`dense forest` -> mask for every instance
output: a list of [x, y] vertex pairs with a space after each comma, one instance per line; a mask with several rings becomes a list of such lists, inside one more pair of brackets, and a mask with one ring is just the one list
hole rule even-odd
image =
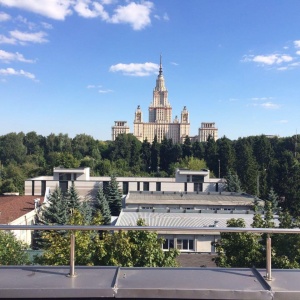
[[91, 176], [99, 176], [115, 174], [117, 176], [174, 176], [175, 169], [179, 167], [187, 167], [193, 169], [208, 168], [211, 172], [211, 176], [225, 178], [230, 174], [239, 178], [243, 192], [258, 196], [265, 199], [272, 187], [279, 197], [281, 207], [287, 208], [294, 213], [300, 211], [300, 167], [296, 136], [283, 138], [260, 136], [253, 136], [231, 140], [224, 136], [216, 141], [209, 138], [207, 142], [193, 142], [187, 137], [183, 144], [174, 144], [171, 140], [165, 139], [159, 144], [156, 139], [151, 143], [147, 140], [140, 142], [132, 135], [119, 135], [115, 141], [99, 141], [86, 134], [80, 134], [72, 138], [65, 134], [51, 134], [45, 137], [34, 132], [24, 133], [8, 133], [0, 137], [0, 193], [16, 191], [23, 193], [25, 179], [41, 175], [52, 175], [53, 167], [61, 166], [68, 167], [91, 167]]

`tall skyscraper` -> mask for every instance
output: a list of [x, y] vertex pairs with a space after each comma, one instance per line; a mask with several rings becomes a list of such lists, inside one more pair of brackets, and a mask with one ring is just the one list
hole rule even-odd
[[160, 64], [159, 73], [156, 81], [156, 85], [153, 91], [153, 100], [149, 107], [149, 122], [143, 122], [142, 111], [139, 104], [135, 112], [134, 127], [134, 134], [140, 141], [144, 141], [146, 139], [151, 143], [156, 135], [158, 142], [162, 141], [165, 136], [168, 139], [172, 139], [174, 143], [182, 143], [187, 135], [189, 136], [190, 127], [189, 118], [189, 114], [185, 105], [182, 111], [180, 121], [176, 115], [172, 123], [172, 108], [168, 100], [168, 91], [165, 85], [165, 81], [163, 75], [162, 62], [160, 57]]
[[[137, 106], [134, 118], [134, 126], [133, 135], [142, 142], [147, 139], [151, 144], [156, 136], [159, 143], [166, 137], [168, 139], [172, 139], [173, 143], [183, 143], [187, 135], [188, 136], [194, 141], [206, 142], [209, 136], [217, 140], [218, 136], [218, 130], [215, 126], [214, 122], [201, 123], [201, 128], [198, 129], [198, 136], [190, 137], [190, 128], [189, 113], [185, 105], [182, 109], [180, 118], [176, 115], [172, 122], [172, 108], [168, 98], [168, 91], [165, 85], [165, 80], [163, 75], [162, 60], [160, 56], [160, 62], [159, 73], [156, 80], [156, 85], [153, 91], [153, 99], [148, 110], [149, 111], [148, 122], [143, 122], [143, 114], [140, 105]], [[118, 134], [129, 133], [129, 128], [126, 121], [115, 121], [115, 126], [112, 126], [112, 140], [115, 140]]]

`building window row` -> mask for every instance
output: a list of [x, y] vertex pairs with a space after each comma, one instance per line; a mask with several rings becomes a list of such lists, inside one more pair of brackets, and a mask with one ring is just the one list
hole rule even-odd
[[170, 250], [175, 248], [179, 250], [180, 251], [194, 251], [194, 239], [180, 239], [166, 238], [164, 243], [162, 245], [162, 249], [165, 250]]

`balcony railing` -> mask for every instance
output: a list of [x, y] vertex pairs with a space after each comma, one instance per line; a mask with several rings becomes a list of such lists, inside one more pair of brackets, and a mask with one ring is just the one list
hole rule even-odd
[[227, 233], [244, 233], [267, 234], [266, 247], [266, 271], [265, 280], [272, 281], [271, 256], [271, 239], [270, 234], [300, 234], [300, 229], [296, 228], [291, 229], [279, 228], [249, 228], [219, 227], [169, 227], [163, 226], [159, 227], [147, 226], [109, 226], [105, 225], [97, 226], [68, 225], [55, 225], [51, 226], [39, 225], [0, 225], [0, 230], [10, 231], [19, 230], [63, 230], [71, 232], [70, 245], [70, 269], [68, 277], [76, 277], [75, 268], [75, 231], [118, 231], [120, 230], [129, 231], [133, 230], [138, 231], [151, 231], [158, 232], [156, 231], [172, 232], [180, 230], [182, 234], [185, 232], [189, 234], [205, 234], [206, 232]]

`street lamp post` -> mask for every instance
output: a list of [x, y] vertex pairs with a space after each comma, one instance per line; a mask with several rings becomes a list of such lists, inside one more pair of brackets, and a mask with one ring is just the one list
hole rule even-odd
[[219, 169], [218, 170], [219, 174], [219, 178], [221, 178], [220, 173], [220, 159], [218, 159], [218, 165]]

